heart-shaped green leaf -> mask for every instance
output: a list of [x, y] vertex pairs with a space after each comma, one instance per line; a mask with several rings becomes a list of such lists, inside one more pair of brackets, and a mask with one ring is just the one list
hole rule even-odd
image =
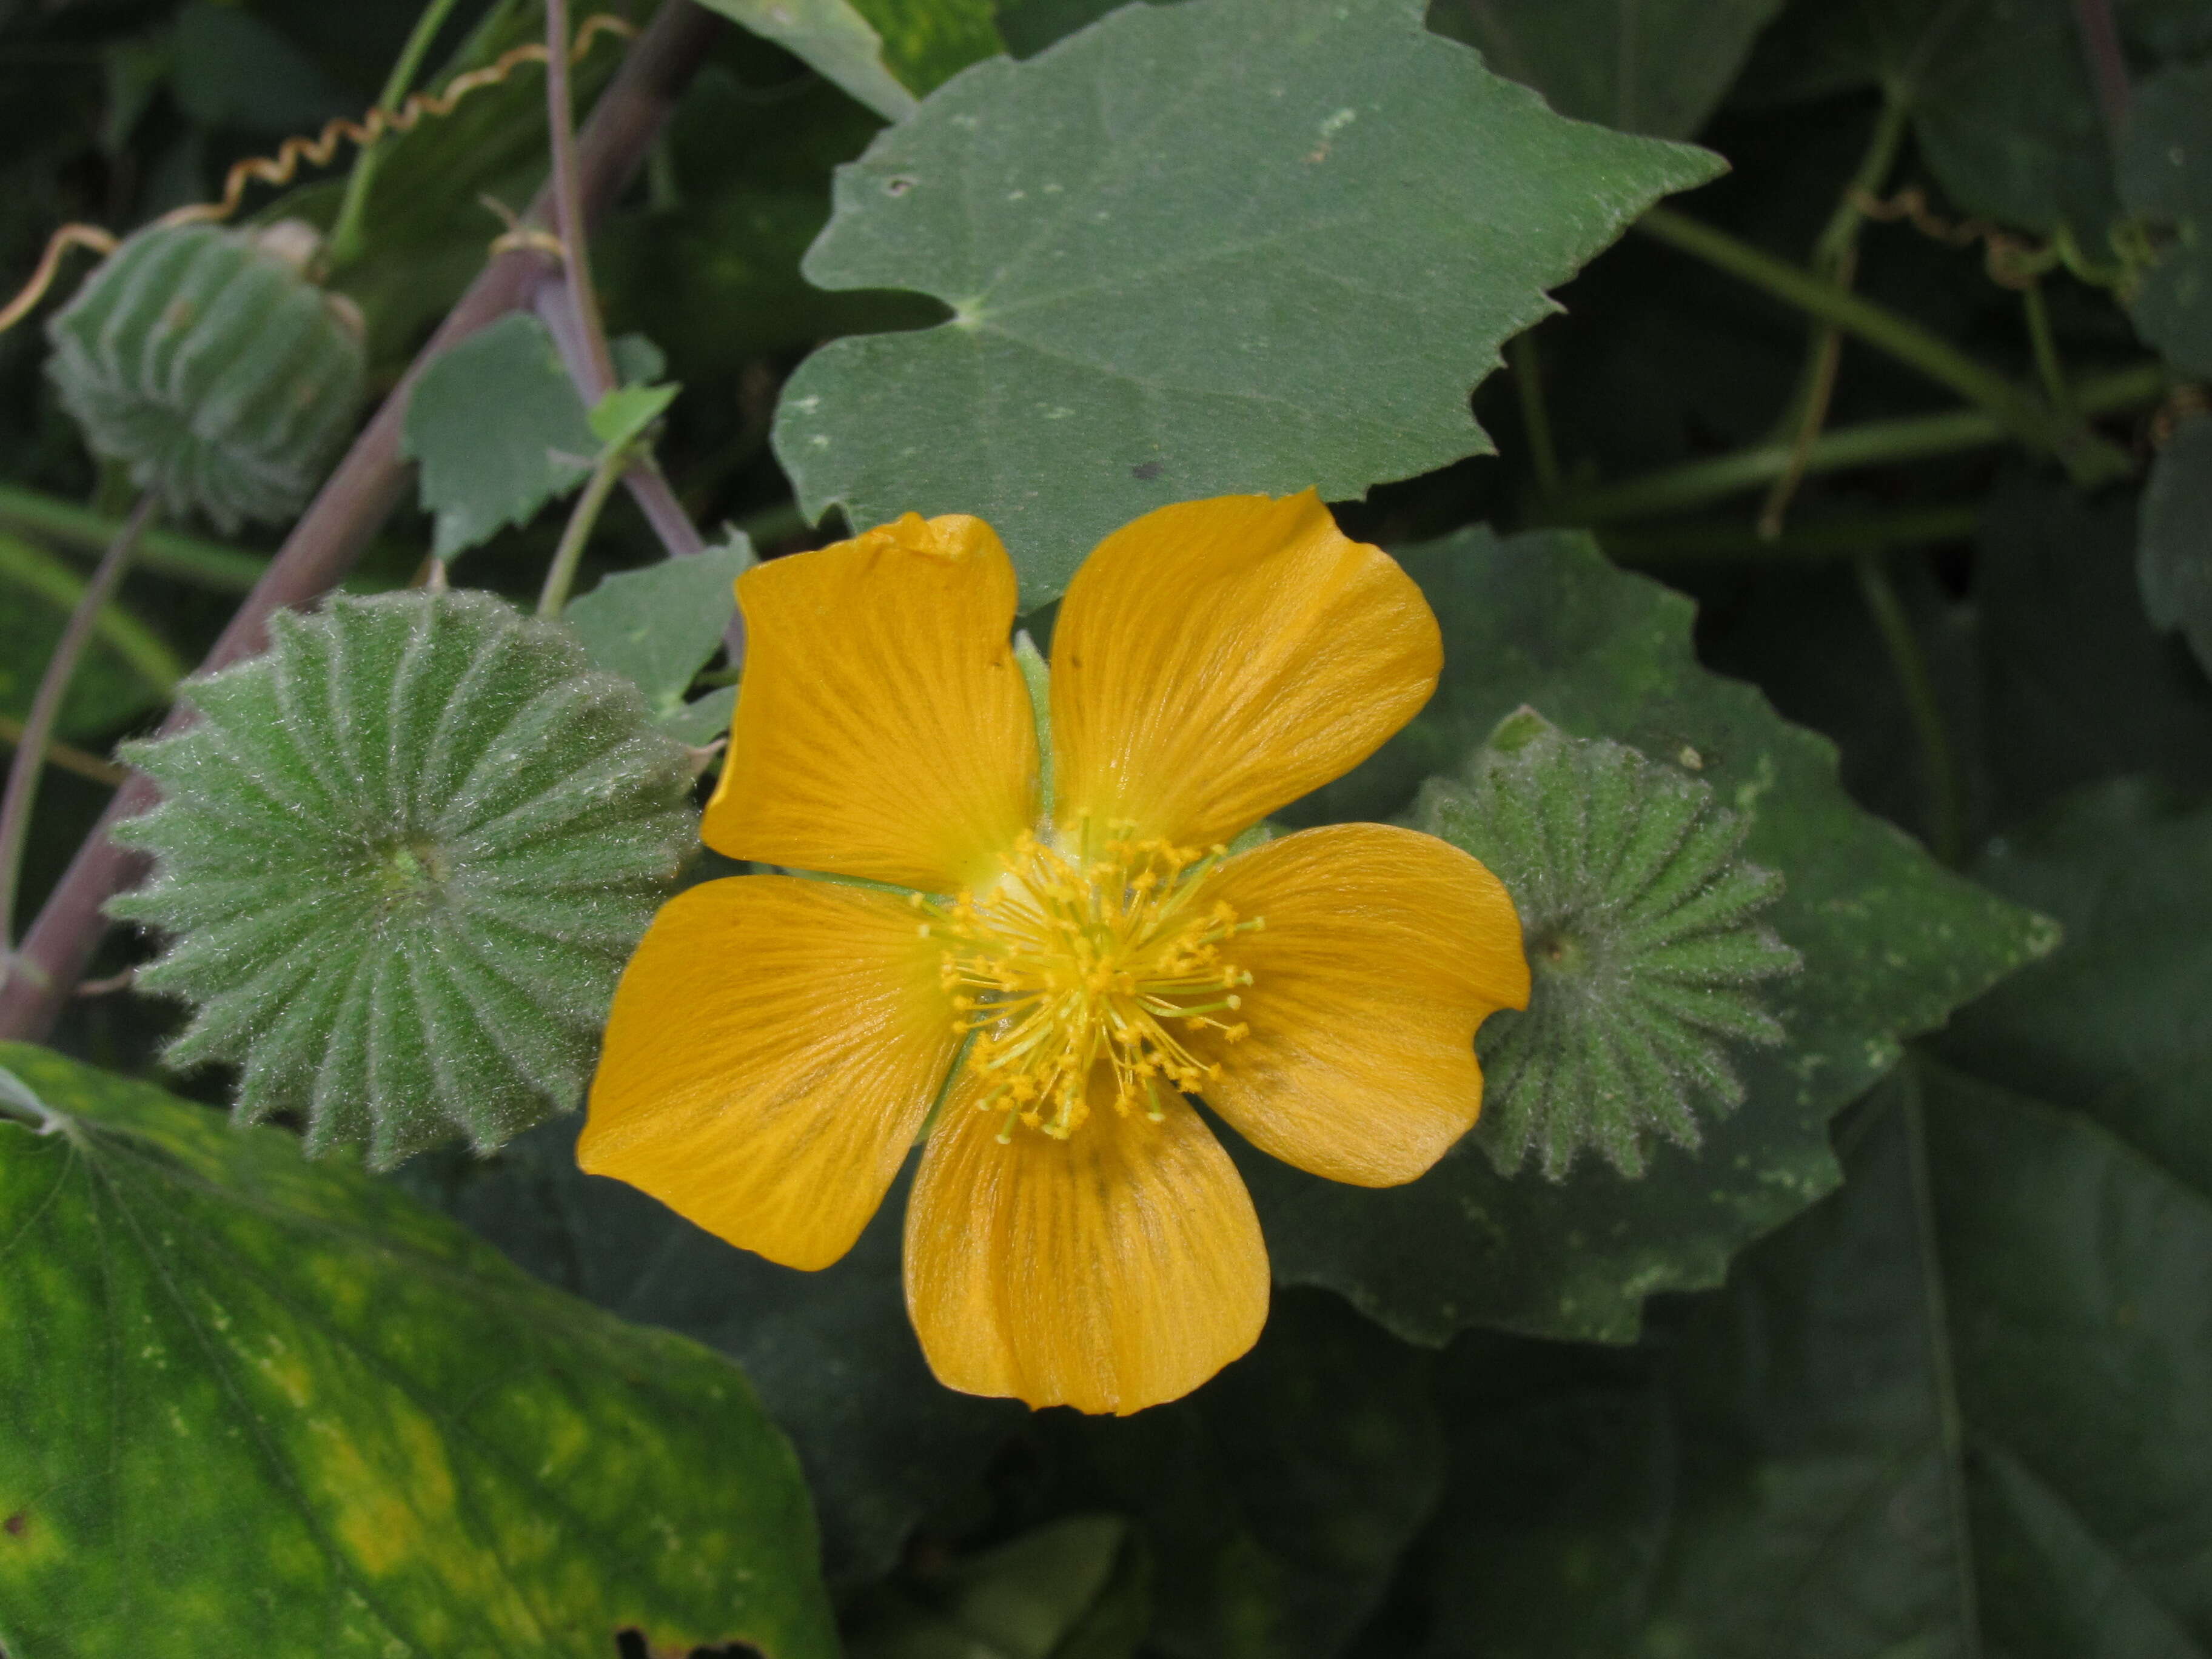
[[997, 59], [969, 70], [838, 174], [836, 213], [804, 265], [821, 287], [920, 289], [951, 306], [954, 319], [933, 329], [836, 340], [806, 362], [785, 389], [775, 443], [810, 516], [838, 504], [856, 529], [915, 511], [977, 514], [1000, 532], [1022, 574], [1024, 607], [1050, 600], [1103, 534], [1162, 503], [1230, 491], [1318, 489], [1336, 500], [1490, 449], [1467, 404], [1504, 340], [1554, 309], [1544, 289], [1565, 281], [1657, 197], [1711, 179], [1719, 163], [1704, 152], [1564, 121], [1462, 46], [1426, 32], [1419, 0], [1189, 0], [1172, 7], [1127, 6], [1024, 64]]

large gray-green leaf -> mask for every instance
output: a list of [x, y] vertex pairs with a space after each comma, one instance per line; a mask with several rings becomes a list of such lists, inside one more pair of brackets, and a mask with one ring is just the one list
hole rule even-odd
[[1629, 131], [1669, 138], [1686, 138], [1696, 132], [1728, 91], [1759, 31], [1781, 10], [1784, 0], [1431, 0], [1430, 27], [1479, 48], [1493, 70], [1539, 89], [1559, 112]]
[[434, 1159], [402, 1178], [536, 1273], [626, 1318], [678, 1330], [729, 1355], [744, 1367], [767, 1409], [794, 1442], [821, 1514], [825, 1565], [833, 1577], [854, 1580], [883, 1572], [924, 1511], [979, 1472], [994, 1448], [1026, 1414], [1017, 1403], [951, 1393], [933, 1379], [907, 1321], [899, 1267], [905, 1182], [896, 1188], [851, 1253], [832, 1267], [813, 1274], [784, 1268], [721, 1243], [629, 1186], [576, 1170], [574, 1125], [550, 1125], [513, 1141], [495, 1160]]
[[2141, 504], [2137, 569], [2146, 611], [2154, 624], [2182, 630], [2202, 663], [2212, 669], [2212, 417], [2199, 415], [2181, 421], [2156, 459]]
[[2128, 211], [2147, 222], [2157, 250], [2157, 261], [2140, 279], [2129, 307], [2139, 333], [2185, 374], [2212, 374], [2212, 64], [2167, 70], [2138, 87], [2131, 100], [2118, 160], [2118, 188]]
[[1120, 10], [1025, 63], [995, 60], [969, 70], [838, 175], [836, 212], [804, 267], [821, 286], [921, 289], [949, 303], [955, 316], [934, 329], [836, 340], [801, 365], [779, 408], [775, 444], [810, 515], [837, 504], [863, 529], [907, 511], [976, 513], [1000, 531], [1021, 571], [1025, 606], [1048, 601], [1104, 533], [1161, 503], [1228, 491], [1319, 489], [1340, 499], [1489, 448], [1467, 404], [1503, 341], [1554, 308], [1546, 296], [1659, 195], [1708, 179], [1719, 164], [1704, 153], [1562, 121], [1527, 89], [1486, 73], [1474, 53], [1423, 29], [1419, 0], [1188, 0]]
[[435, 1654], [441, 1659], [507, 1659], [523, 1654], [608, 1659], [620, 1630], [635, 1627], [662, 1649], [745, 1640], [776, 1659], [825, 1659], [836, 1651], [798, 1466], [734, 1368], [685, 1340], [625, 1325], [527, 1279], [460, 1230], [355, 1170], [303, 1161], [295, 1138], [270, 1129], [231, 1130], [216, 1113], [21, 1044], [0, 1047], [0, 1638], [15, 1659], [204, 1659], [213, 1654]]
[[1403, 808], [1424, 775], [1455, 769], [1503, 715], [1524, 701], [1574, 734], [1612, 738], [1695, 773], [1753, 825], [1744, 854], [1788, 884], [1766, 921], [1804, 959], [1803, 973], [1778, 985], [1769, 1001], [1786, 1030], [1783, 1047], [1741, 1055], [1747, 1097], [1693, 1153], [1662, 1146], [1641, 1181], [1587, 1164], [1564, 1182], [1502, 1178], [1467, 1144], [1410, 1187], [1371, 1191], [1319, 1182], [1238, 1147], [1261, 1208], [1279, 1279], [1334, 1287], [1404, 1336], [1435, 1343], [1468, 1324], [1613, 1341], [1633, 1337], [1645, 1296], [1721, 1283], [1729, 1256], [1837, 1184], [1826, 1121], [1896, 1063], [1902, 1036], [1940, 1024], [1951, 1010], [2054, 943], [2049, 925], [1943, 871], [1907, 837], [1852, 805], [1836, 780], [1834, 750], [1824, 738], [1782, 721], [1756, 690], [1701, 670], [1691, 649], [1692, 605], [1652, 581], [1614, 570], [1581, 534], [1542, 532], [1501, 541], [1479, 528], [1401, 555], [1439, 616], [1447, 651], [1443, 684], [1428, 710], [1367, 763], [1284, 815], [1297, 823], [1390, 817]]

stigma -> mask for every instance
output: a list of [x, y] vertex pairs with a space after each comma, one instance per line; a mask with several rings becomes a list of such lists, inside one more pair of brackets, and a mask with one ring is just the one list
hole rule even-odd
[[1118, 1113], [1161, 1120], [1173, 1093], [1197, 1093], [1221, 1068], [1192, 1051], [1202, 1032], [1234, 1044], [1249, 1031], [1236, 1016], [1252, 977], [1232, 957], [1236, 937], [1265, 925], [1206, 895], [1208, 879], [1227, 852], [1219, 845], [1202, 852], [1132, 837], [1128, 826], [1112, 826], [1101, 838], [1083, 832], [1065, 848], [1026, 833], [1006, 859], [1003, 875], [986, 890], [942, 900], [915, 894], [922, 935], [940, 942], [939, 979], [951, 1002], [954, 1030], [970, 1041], [966, 1064], [982, 1084], [976, 1109], [1004, 1115], [998, 1139], [1007, 1143], [1019, 1126], [1061, 1139], [1080, 1129], [1102, 1092]]

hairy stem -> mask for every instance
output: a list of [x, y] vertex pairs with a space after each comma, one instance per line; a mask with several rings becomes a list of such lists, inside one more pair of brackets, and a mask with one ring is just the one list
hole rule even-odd
[[[1792, 461], [1790, 445], [1771, 443], [1663, 469], [1567, 497], [1553, 506], [1546, 516], [1553, 523], [1592, 524], [1670, 514], [1698, 507], [1755, 488], [1781, 476]], [[1808, 474], [1929, 459], [2006, 442], [2011, 430], [1994, 416], [1978, 409], [1861, 423], [1826, 432], [1808, 449], [1803, 464]], [[2073, 389], [2075, 410], [2084, 416], [2103, 416], [2154, 404], [2165, 396], [2171, 378], [2162, 364], [2149, 362], [2082, 381]]]
[[[369, 192], [388, 139], [367, 146], [356, 157], [325, 249], [332, 267], [343, 267], [359, 257], [365, 246], [364, 222]], [[378, 100], [380, 108], [394, 111], [410, 89], [430, 46], [453, 11], [456, 0], [428, 0], [396, 61]]]
[[47, 746], [81, 657], [108, 601], [118, 586], [140, 538], [158, 507], [158, 495], [149, 490], [108, 548], [59, 635], [33, 696], [0, 799], [0, 949], [10, 949], [14, 936], [14, 910], [29, 825], [45, 764]]
[[1653, 208], [1638, 222], [1638, 229], [1838, 327], [1948, 387], [1988, 412], [2022, 441], [2061, 460], [2078, 483], [2091, 484], [2125, 476], [2133, 466], [2128, 455], [1917, 323], [1694, 219], [1663, 208]]
[[557, 619], [565, 606], [582, 553], [615, 485], [629, 465], [627, 445], [611, 451], [597, 465], [567, 523], [549, 568], [535, 614], [542, 620]]
[[[531, 300], [545, 267], [541, 255], [520, 249], [500, 256], [479, 276], [340, 463], [202, 665], [208, 672], [263, 648], [264, 620], [276, 608], [308, 603], [341, 580], [404, 493], [410, 474], [398, 455], [398, 441], [409, 393], [428, 364], [447, 348]], [[87, 965], [106, 925], [100, 908], [111, 895], [139, 878], [143, 865], [107, 839], [108, 825], [147, 810], [158, 795], [143, 775], [132, 775], [79, 852], [23, 942], [0, 989], [0, 1038], [43, 1039]], [[646, 154], [723, 25], [691, 0], [665, 0], [593, 111], [578, 148], [586, 221], [606, 210]], [[533, 222], [544, 224], [549, 207], [544, 197], [532, 208]], [[185, 723], [173, 713], [167, 730]]]
[[1958, 868], [1966, 854], [1966, 805], [1965, 782], [1920, 643], [1878, 552], [1861, 551], [1854, 563], [1863, 596], [1887, 647], [1919, 744], [1929, 798], [1931, 850], [1946, 867]]

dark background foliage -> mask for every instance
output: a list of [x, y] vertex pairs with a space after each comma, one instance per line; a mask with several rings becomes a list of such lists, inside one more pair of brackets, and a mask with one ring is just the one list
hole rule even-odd
[[[1756, 528], [1774, 468], [1723, 490], [1698, 468], [1789, 443], [1819, 323], [1663, 237], [1631, 234], [1588, 264], [1472, 398], [1498, 448], [1339, 504], [1346, 529], [1409, 554], [1456, 641], [1444, 692], [1422, 726], [1306, 817], [1392, 815], [1516, 702], [1656, 753], [1705, 745], [1723, 786], [1784, 775], [1758, 853], [1794, 883], [1781, 932], [1814, 957], [1792, 1024], [1832, 1069], [1780, 1114], [1787, 1056], [1700, 1165], [1516, 1192], [1464, 1161], [1425, 1185], [1435, 1216], [1258, 1186], [1285, 1282], [1261, 1347], [1189, 1399], [1120, 1422], [951, 1395], [930, 1381], [900, 1309], [896, 1199], [848, 1261], [807, 1279], [728, 1250], [635, 1193], [574, 1170], [569, 1124], [541, 1127], [487, 1164], [441, 1153], [397, 1177], [557, 1287], [736, 1358], [799, 1450], [852, 1652], [876, 1656], [1834, 1656], [2212, 1654], [2212, 425], [2190, 377], [2212, 368], [2212, 329], [2172, 293], [2202, 276], [2212, 204], [2206, 0], [1435, 0], [1428, 21], [1579, 118], [1707, 146], [1729, 171], [1672, 205], [1777, 258], [1835, 278], [2022, 386], [2049, 385], [2037, 331], [2113, 464], [2100, 473], [1987, 432], [1957, 442], [1903, 424], [1959, 410], [1943, 385], [1856, 337], [1835, 344], [1828, 430], [1889, 434], [1843, 465], [1817, 456], [1771, 537]], [[766, 556], [821, 543], [770, 443], [780, 388], [822, 342], [938, 323], [948, 312], [921, 291], [813, 287], [799, 262], [831, 214], [831, 169], [866, 149], [883, 119], [784, 50], [730, 28], [593, 250], [612, 331], [648, 334], [684, 385], [658, 453], [695, 521], [741, 526]], [[0, 272], [27, 272], [58, 222], [131, 227], [216, 189], [229, 162], [372, 101], [417, 11], [409, 0], [0, 0]], [[144, 648], [94, 647], [59, 733], [88, 765], [47, 774], [20, 909], [32, 913], [108, 798], [97, 758], [158, 718], [163, 681], [206, 649], [272, 533], [216, 547], [184, 526], [178, 559], [131, 574], [121, 598]], [[535, 91], [474, 117], [461, 163], [426, 148], [372, 215], [373, 253], [340, 281], [368, 313], [374, 383], [388, 388], [501, 228], [477, 194], [520, 206], [544, 166]], [[20, 721], [60, 622], [40, 502], [117, 504], [43, 380], [40, 331], [0, 336], [0, 714]], [[76, 1000], [57, 1046], [213, 1103], [228, 1079], [159, 1072], [173, 1009], [127, 990]], [[551, 512], [470, 554], [465, 581], [527, 597], [560, 532]], [[1024, 58], [1109, 10], [1101, 0], [1000, 0], [998, 32]], [[1855, 173], [1887, 130], [1896, 143], [1873, 195], [1917, 188], [1941, 223], [1873, 216], [1836, 236]], [[353, 586], [405, 584], [430, 547], [431, 520], [411, 504], [385, 527]], [[586, 581], [659, 556], [643, 519], [618, 501], [588, 556]], [[1609, 1285], [1576, 1320], [1536, 1310], [1581, 1265]], [[2029, 287], [1992, 278], [1990, 236], [2028, 262], [2055, 248]], [[1698, 1207], [1743, 1146], [1728, 1222]], [[1540, 1228], [1566, 1265], [1530, 1276], [1522, 1242]], [[149, 947], [118, 932], [94, 970], [114, 975]], [[1845, 969], [1815, 955], [1825, 927], [1866, 954]], [[2100, 71], [2133, 84], [2130, 114], [2099, 106]], [[1622, 1215], [1646, 1218], [1617, 1261], [1598, 1240]], [[293, 209], [328, 214], [336, 185], [309, 177]], [[490, 8], [463, 3], [438, 48], [453, 50]], [[2110, 23], [2117, 56], [2084, 46], [2084, 16]], [[1696, 606], [1609, 570], [1596, 549]]]

